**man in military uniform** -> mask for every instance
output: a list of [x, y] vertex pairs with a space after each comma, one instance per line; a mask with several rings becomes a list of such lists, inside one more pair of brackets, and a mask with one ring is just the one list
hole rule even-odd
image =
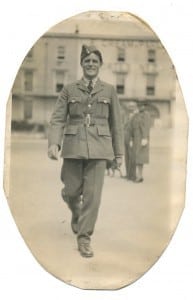
[[60, 149], [62, 150], [63, 164], [61, 172], [61, 178], [64, 184], [62, 192], [62, 196], [72, 213], [71, 225], [73, 232], [77, 235], [78, 249], [80, 253], [83, 257], [93, 257], [93, 252], [90, 245], [91, 237], [96, 223], [101, 196], [107, 159], [111, 159], [115, 158], [118, 166], [122, 164], [123, 146], [123, 136], [119, 103], [113, 86], [102, 81], [98, 78], [99, 70], [102, 65], [103, 61], [101, 53], [96, 47], [83, 45], [82, 48], [80, 61], [83, 72], [83, 78], [63, 88], [58, 99], [53, 113], [51, 119], [48, 140], [49, 145], [48, 152], [48, 156], [52, 159], [58, 159], [58, 153]]

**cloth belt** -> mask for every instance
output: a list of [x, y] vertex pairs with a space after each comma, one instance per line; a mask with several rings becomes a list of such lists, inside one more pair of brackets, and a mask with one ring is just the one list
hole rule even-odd
[[79, 118], [74, 118], [76, 117], [72, 118], [72, 116], [69, 120], [69, 123], [67, 124], [72, 125], [78, 125], [82, 124], [86, 126], [87, 127], [93, 126], [96, 125], [108, 125], [108, 120], [105, 118], [95, 118], [90, 115], [91, 114], [87, 114], [85, 117]]

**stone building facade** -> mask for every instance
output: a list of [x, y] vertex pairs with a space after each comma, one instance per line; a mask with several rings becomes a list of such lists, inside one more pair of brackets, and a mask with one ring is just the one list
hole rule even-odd
[[13, 98], [12, 103], [12, 122], [20, 122], [24, 121], [30, 124], [35, 124], [44, 125], [48, 123], [57, 98], [60, 91], [64, 85], [80, 78], [81, 74], [80, 59], [81, 48], [83, 44], [94, 44], [102, 52], [104, 63], [101, 69], [100, 78], [114, 85], [116, 89], [121, 103], [123, 119], [127, 118], [127, 106], [129, 102], [135, 100], [145, 102], [151, 115], [152, 122], [152, 126], [168, 127], [172, 127], [172, 113], [175, 102], [175, 71], [168, 55], [161, 43], [154, 35], [122, 36], [117, 36], [97, 34], [80, 34], [78, 30], [73, 33], [48, 32], [40, 38], [26, 56], [20, 68], [14, 83], [12, 91]]

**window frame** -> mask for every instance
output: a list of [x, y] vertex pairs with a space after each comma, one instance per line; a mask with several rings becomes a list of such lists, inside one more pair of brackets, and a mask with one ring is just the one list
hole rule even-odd
[[56, 57], [58, 61], [64, 61], [66, 57], [66, 49], [64, 45], [59, 45], [58, 44], [57, 49]]
[[28, 100], [24, 101], [23, 111], [24, 115], [24, 120], [29, 120], [33, 118], [33, 100]]
[[153, 74], [147, 74], [146, 77], [146, 95], [149, 96], [155, 96], [156, 89], [155, 88], [155, 80], [156, 76]]
[[[34, 90], [34, 70], [32, 69], [24, 69], [23, 74], [23, 91], [27, 93], [32, 93]], [[32, 76], [31, 75], [31, 80], [28, 80], [27, 77], [27, 73], [31, 74]], [[28, 85], [32, 86], [30, 87], [32, 88], [27, 88]]]
[[117, 47], [117, 61], [120, 62], [125, 62], [126, 60], [126, 52], [124, 48], [119, 47], [118, 49]]
[[117, 73], [116, 76], [116, 88], [117, 94], [122, 95], [126, 94], [125, 93], [125, 74], [121, 73]]
[[147, 58], [148, 63], [155, 64], [156, 62], [156, 50], [154, 49], [148, 49]]
[[[65, 80], [65, 76], [66, 72], [62, 69], [57, 69], [56, 71], [55, 69], [54, 76], [54, 91], [55, 93], [59, 93], [62, 89], [64, 85]], [[63, 74], [63, 79], [59, 80], [58, 81], [59, 77], [56, 76], [59, 75], [60, 75]], [[62, 87], [59, 87], [60, 86]]]

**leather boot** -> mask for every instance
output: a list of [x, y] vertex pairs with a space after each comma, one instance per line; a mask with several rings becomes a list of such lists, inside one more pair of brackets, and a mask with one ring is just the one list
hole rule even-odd
[[88, 258], [93, 257], [94, 254], [92, 249], [89, 243], [81, 242], [78, 244], [78, 249], [80, 253], [81, 256]]

